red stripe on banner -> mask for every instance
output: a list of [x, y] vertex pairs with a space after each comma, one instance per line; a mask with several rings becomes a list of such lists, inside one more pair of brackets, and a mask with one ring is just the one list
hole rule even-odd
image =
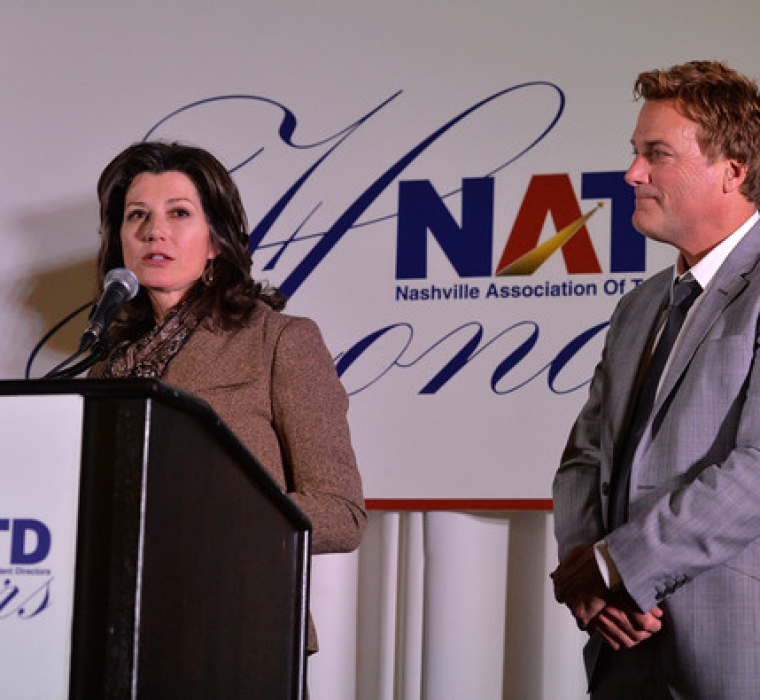
[[366, 506], [368, 510], [379, 511], [553, 511], [553, 504], [551, 499], [366, 499]]

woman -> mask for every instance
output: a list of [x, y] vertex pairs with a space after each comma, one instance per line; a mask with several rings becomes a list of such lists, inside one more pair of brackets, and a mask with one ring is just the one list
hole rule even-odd
[[[286, 300], [274, 289], [252, 281], [247, 220], [237, 187], [219, 161], [201, 148], [149, 141], [130, 146], [105, 168], [98, 183], [101, 244], [98, 262], [99, 287], [108, 271], [120, 266], [134, 271], [141, 285], [138, 295], [126, 305], [109, 332], [113, 348], [107, 360], [93, 368], [92, 377], [155, 377], [201, 397], [208, 402], [312, 522], [312, 553], [347, 552], [358, 547], [366, 525], [362, 490], [346, 418], [348, 400], [317, 326], [310, 320], [280, 314]], [[310, 629], [309, 650], [316, 651], [316, 638]]]

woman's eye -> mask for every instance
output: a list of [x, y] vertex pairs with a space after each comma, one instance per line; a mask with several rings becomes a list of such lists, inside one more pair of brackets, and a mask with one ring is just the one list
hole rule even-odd
[[139, 220], [145, 218], [146, 214], [143, 210], [134, 209], [127, 212], [126, 219], [128, 221], [134, 221]]

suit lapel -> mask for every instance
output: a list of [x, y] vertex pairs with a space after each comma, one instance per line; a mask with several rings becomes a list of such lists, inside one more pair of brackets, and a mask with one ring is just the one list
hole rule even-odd
[[725, 309], [747, 287], [750, 273], [756, 268], [760, 254], [760, 223], [750, 230], [726, 259], [705, 291], [705, 295], [678, 344], [667, 372], [663, 378], [662, 385], [653, 409], [653, 416], [659, 411], [685, 372], [694, 354]]

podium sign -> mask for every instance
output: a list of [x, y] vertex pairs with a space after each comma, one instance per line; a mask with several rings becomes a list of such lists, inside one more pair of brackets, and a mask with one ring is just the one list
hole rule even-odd
[[[68, 697], [74, 586], [74, 567], [76, 542], [83, 407], [83, 397], [74, 395], [0, 397], [0, 571], [0, 691], [3, 697], [53, 699]], [[36, 437], [29, 435], [29, 425], [40, 426]]]
[[160, 697], [205, 698], [250, 697], [297, 700], [303, 697], [306, 666], [310, 522], [205, 402], [158, 381], [126, 380], [0, 382], [0, 688], [1, 696], [29, 700], [85, 700], [96, 697], [124, 700]]

